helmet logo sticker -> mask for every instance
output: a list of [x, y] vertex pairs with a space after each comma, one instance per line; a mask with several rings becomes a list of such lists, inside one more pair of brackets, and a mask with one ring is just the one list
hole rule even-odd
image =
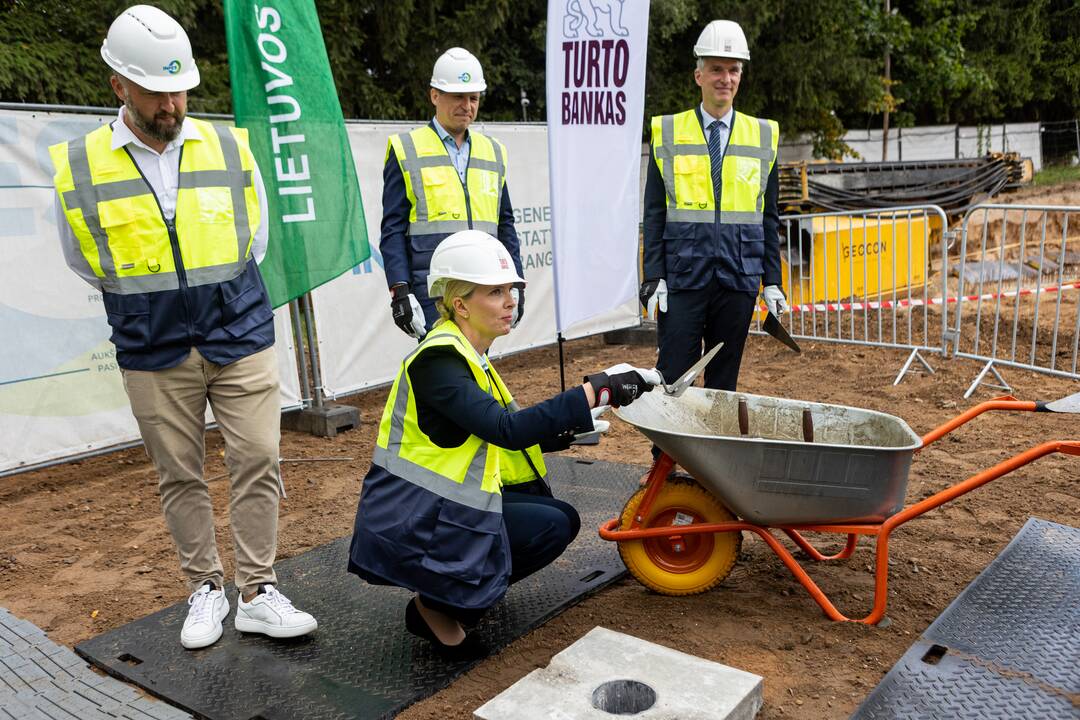
[[179, 60], [174, 59], [167, 65], [163, 66], [162, 70], [171, 74], [177, 74], [181, 69], [181, 64]]
[[461, 82], [466, 83], [471, 81], [471, 74], [467, 71], [462, 73], [457, 77]]
[[500, 265], [500, 269], [504, 270], [508, 270], [509, 269], [509, 265], [506, 259], [500, 257], [499, 260]]

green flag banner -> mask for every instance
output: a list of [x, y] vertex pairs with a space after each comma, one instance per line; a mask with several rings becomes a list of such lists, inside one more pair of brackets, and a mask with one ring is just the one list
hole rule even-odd
[[334, 278], [370, 257], [370, 252], [360, 193], [347, 134], [313, 0], [224, 0], [232, 92], [236, 125], [249, 129], [250, 144], [265, 182], [268, 206], [269, 245], [260, 269], [275, 308]]

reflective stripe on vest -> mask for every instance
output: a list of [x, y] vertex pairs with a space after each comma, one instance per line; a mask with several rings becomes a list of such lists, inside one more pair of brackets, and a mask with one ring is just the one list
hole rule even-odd
[[[542, 451], [539, 445], [534, 445], [523, 450], [511, 450], [497, 447], [500, 455], [499, 463], [501, 483], [503, 487], [545, 478], [547, 473]], [[492, 366], [488, 365], [488, 370], [495, 390], [493, 394], [498, 401], [511, 412], [518, 412], [521, 408]]]
[[436, 327], [404, 361], [392, 388], [381, 418], [373, 462], [406, 481], [454, 502], [483, 511], [501, 512], [502, 506], [499, 450], [472, 434], [457, 448], [443, 448], [435, 445], [419, 428], [415, 399], [408, 376], [408, 368], [421, 352], [434, 346], [452, 347], [466, 360], [478, 385], [488, 394], [493, 392], [482, 360], [454, 323], [447, 321]]
[[[716, 209], [709, 151], [700, 122], [694, 109], [675, 115], [657, 116], [652, 119], [652, 142], [654, 159], [663, 179], [668, 200], [666, 222], [714, 223]], [[760, 224], [763, 220], [764, 198], [770, 173], [776, 158], [779, 133], [776, 121], [755, 118], [736, 111], [728, 144], [723, 157], [720, 224]]]
[[464, 185], [440, 137], [429, 125], [408, 132], [391, 136], [388, 147], [393, 147], [405, 181], [406, 191], [411, 204], [409, 231], [411, 235], [447, 234], [467, 229], [478, 229], [493, 235], [497, 233], [499, 209], [506, 171], [506, 150], [500, 142], [476, 132], [470, 132], [470, 156]]
[[186, 142], [181, 152], [174, 224], [180, 254], [181, 268], [176, 267], [169, 230], [154, 192], [124, 148], [112, 150], [112, 127], [108, 124], [78, 139], [49, 147], [56, 171], [54, 179], [67, 219], [86, 259], [108, 293], [129, 294], [178, 289], [180, 269], [184, 271], [189, 287], [229, 281], [244, 272], [260, 211], [253, 181], [254, 159], [246, 142], [246, 130], [213, 125], [193, 118], [184, 119], [201, 135], [201, 140]]

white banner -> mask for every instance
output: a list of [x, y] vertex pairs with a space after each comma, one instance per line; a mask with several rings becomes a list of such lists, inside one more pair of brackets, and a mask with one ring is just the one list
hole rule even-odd
[[550, 142], [550, 176], [554, 246], [557, 325], [560, 330], [620, 306], [635, 298], [638, 286], [639, 182], [649, 4], [648, 0], [616, 0], [602, 3], [549, 0], [546, 60], [548, 126]]
[[[378, 246], [382, 208], [382, 173], [388, 136], [412, 129], [418, 123], [351, 123], [347, 125], [357, 171], [372, 250], [372, 259], [333, 281], [312, 291], [324, 390], [332, 398], [391, 381], [404, 357], [417, 343], [392, 324], [390, 300]], [[509, 158], [507, 180], [527, 283], [525, 314], [521, 323], [508, 335], [495, 341], [492, 357], [555, 343], [556, 337], [551, 242], [551, 209], [548, 197], [547, 129], [541, 125], [478, 123], [472, 127], [505, 143]], [[636, 295], [631, 300], [563, 331], [568, 340], [639, 324]]]
[[[54, 215], [49, 145], [85, 133], [115, 116], [0, 110], [0, 238], [7, 241], [8, 261], [0, 267], [0, 331], [7, 340], [0, 349], [0, 473], [111, 447], [140, 439], [118, 373], [100, 296], [67, 268], [60, 250]], [[348, 126], [372, 240], [373, 259], [315, 291], [314, 309], [326, 393], [337, 396], [389, 381], [414, 342], [391, 323], [389, 297], [377, 249], [381, 211], [382, 170], [388, 134], [410, 128], [415, 124], [353, 123]], [[550, 344], [556, 339], [551, 253], [546, 128], [540, 125], [489, 124], [476, 127], [506, 142], [510, 156], [508, 175], [528, 287], [525, 319], [510, 335], [497, 342], [492, 356]], [[288, 312], [284, 307], [276, 313], [277, 350], [281, 372], [283, 409], [300, 406], [299, 382]], [[563, 330], [569, 339], [638, 324], [639, 317], [634, 297], [620, 307]]]
[[[0, 265], [0, 332], [5, 339], [0, 352], [0, 472], [101, 449], [140, 439], [115, 360], [115, 352], [100, 295], [69, 270], [63, 260], [55, 221], [51, 166], [47, 146], [85, 133], [116, 116], [107, 116], [0, 111], [0, 237], [4, 242], [7, 260]], [[300, 406], [299, 384], [287, 307], [276, 313], [277, 352], [281, 371], [283, 409]]]

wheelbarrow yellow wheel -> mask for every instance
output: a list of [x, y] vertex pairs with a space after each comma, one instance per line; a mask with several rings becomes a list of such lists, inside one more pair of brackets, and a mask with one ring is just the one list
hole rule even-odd
[[[632, 575], [645, 586], [665, 595], [687, 595], [701, 593], [721, 582], [730, 572], [736, 561], [741, 547], [742, 533], [736, 532], [684, 534], [673, 539], [665, 537], [619, 542], [618, 548], [623, 561]], [[734, 516], [712, 495], [695, 482], [670, 480], [661, 488], [640, 528], [676, 526], [690, 523], [714, 523], [735, 520]], [[642, 487], [629, 499], [622, 513], [619, 529], [629, 529], [647, 490]]]

